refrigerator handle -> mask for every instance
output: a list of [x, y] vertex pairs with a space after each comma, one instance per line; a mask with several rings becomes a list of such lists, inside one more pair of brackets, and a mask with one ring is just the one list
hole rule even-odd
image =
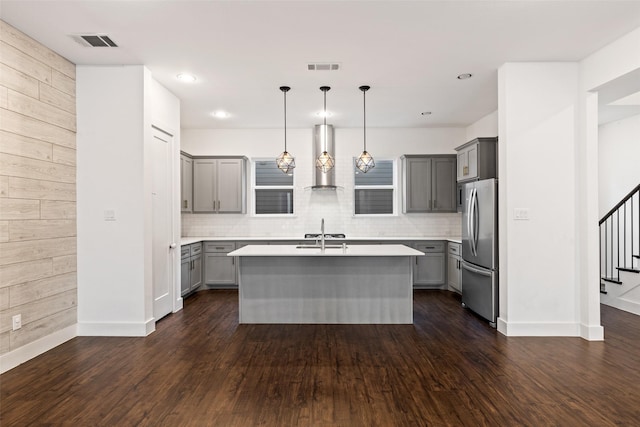
[[474, 268], [468, 265], [464, 262], [462, 262], [462, 268], [471, 272], [481, 275], [489, 277], [491, 277], [492, 273], [491, 271], [487, 271]]
[[471, 191], [469, 202], [468, 217], [469, 229], [469, 237], [472, 255], [477, 257], [477, 250], [475, 238], [476, 238], [476, 232], [475, 213], [476, 205], [475, 201], [477, 189], [473, 188]]
[[476, 256], [478, 256], [478, 251], [479, 217], [479, 211], [478, 200], [477, 189], [475, 189], [473, 202], [474, 202], [473, 218], [474, 222], [473, 232], [474, 250]]
[[467, 235], [469, 236], [469, 240], [468, 240], [470, 248], [472, 254], [474, 253], [473, 248], [473, 244], [472, 221], [472, 207], [473, 193], [474, 189], [471, 189], [471, 191], [468, 202], [467, 207], [467, 225], [466, 223], [467, 231]]

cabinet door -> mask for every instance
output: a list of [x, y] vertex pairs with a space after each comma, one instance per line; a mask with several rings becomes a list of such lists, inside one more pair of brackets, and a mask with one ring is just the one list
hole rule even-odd
[[199, 255], [191, 258], [192, 264], [191, 274], [190, 279], [190, 290], [193, 291], [197, 289], [202, 283], [202, 257], [203, 256]]
[[405, 208], [405, 212], [428, 212], [431, 208], [431, 175], [432, 163], [430, 158], [407, 158], [405, 163], [406, 167], [406, 175]]
[[236, 269], [234, 257], [229, 257], [224, 253], [206, 253], [205, 260], [205, 284], [210, 285], [236, 285]]
[[432, 202], [431, 211], [436, 212], [455, 212], [457, 209], [457, 203], [456, 192], [455, 159], [451, 158], [432, 158]]
[[243, 193], [242, 189], [243, 179], [243, 160], [239, 159], [222, 159], [218, 161], [217, 193], [218, 197], [218, 212], [225, 213], [241, 213], [243, 209]]
[[460, 292], [460, 274], [459, 257], [452, 255], [448, 255], [448, 268], [447, 272], [448, 282], [449, 287], [458, 292]]
[[181, 155], [181, 212], [192, 212], [192, 203], [193, 181], [193, 160], [187, 157]]
[[[433, 287], [439, 287], [445, 284], [445, 253], [426, 253], [425, 255], [416, 257], [416, 262], [414, 266], [414, 285], [419, 285]], [[416, 249], [421, 250], [419, 245], [418, 245]]]
[[193, 212], [214, 212], [216, 209], [216, 201], [215, 182], [217, 161], [214, 159], [195, 159], [193, 165]]
[[470, 146], [467, 150], [468, 162], [468, 175], [466, 175], [465, 179], [474, 179], [478, 177], [478, 144]]
[[467, 179], [468, 169], [468, 154], [466, 149], [462, 149], [464, 150], [459, 151], [457, 155], [457, 180], [459, 181]]
[[188, 258], [181, 261], [181, 282], [180, 286], [181, 288], [181, 296], [186, 295], [190, 290], [190, 278], [191, 262], [189, 258]]

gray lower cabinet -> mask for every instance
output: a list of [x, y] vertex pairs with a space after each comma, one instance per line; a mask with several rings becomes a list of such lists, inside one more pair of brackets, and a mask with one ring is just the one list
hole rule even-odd
[[181, 296], [184, 296], [194, 291], [202, 285], [202, 243], [195, 243], [190, 245], [183, 245], [181, 248]]
[[202, 260], [202, 254], [196, 255], [198, 256], [191, 257], [192, 267], [190, 279], [190, 291], [194, 291], [200, 287], [203, 283]]
[[237, 287], [237, 280], [236, 261], [235, 257], [230, 257], [226, 255], [236, 249], [236, 242], [216, 242], [209, 241], [204, 243], [205, 260], [204, 263], [204, 281], [206, 286], [210, 288], [222, 288]]
[[461, 277], [462, 273], [461, 266], [461, 244], [452, 242], [448, 242], [447, 278], [447, 282], [449, 289], [459, 293], [462, 291], [461, 283], [462, 283]]
[[414, 268], [414, 288], [425, 288], [442, 289], [445, 284], [446, 267], [445, 258], [445, 241], [434, 241], [436, 242], [420, 243], [412, 245], [418, 250], [425, 253], [425, 255], [415, 257]]
[[403, 180], [403, 209], [405, 213], [442, 212], [457, 212], [456, 183], [456, 155], [404, 155], [403, 160], [404, 169]]
[[181, 296], [184, 296], [189, 293], [190, 289], [190, 281], [191, 263], [189, 251], [189, 245], [185, 245], [181, 247]]

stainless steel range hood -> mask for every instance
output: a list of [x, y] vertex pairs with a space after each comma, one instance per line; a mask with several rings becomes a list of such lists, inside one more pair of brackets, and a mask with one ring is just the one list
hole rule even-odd
[[334, 190], [337, 188], [335, 184], [335, 167], [325, 173], [315, 167], [315, 159], [325, 150], [333, 156], [335, 155], [334, 146], [334, 130], [333, 125], [314, 125], [314, 152], [313, 165], [315, 172], [315, 181], [312, 189], [317, 190], [321, 189], [330, 190]]

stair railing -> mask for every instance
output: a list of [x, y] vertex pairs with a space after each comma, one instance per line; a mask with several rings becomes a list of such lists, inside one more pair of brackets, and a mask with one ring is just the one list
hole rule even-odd
[[640, 184], [632, 190], [619, 202], [599, 221], [600, 233], [600, 260], [601, 292], [606, 293], [603, 282], [621, 284], [620, 271], [640, 272], [636, 265], [640, 262]]

